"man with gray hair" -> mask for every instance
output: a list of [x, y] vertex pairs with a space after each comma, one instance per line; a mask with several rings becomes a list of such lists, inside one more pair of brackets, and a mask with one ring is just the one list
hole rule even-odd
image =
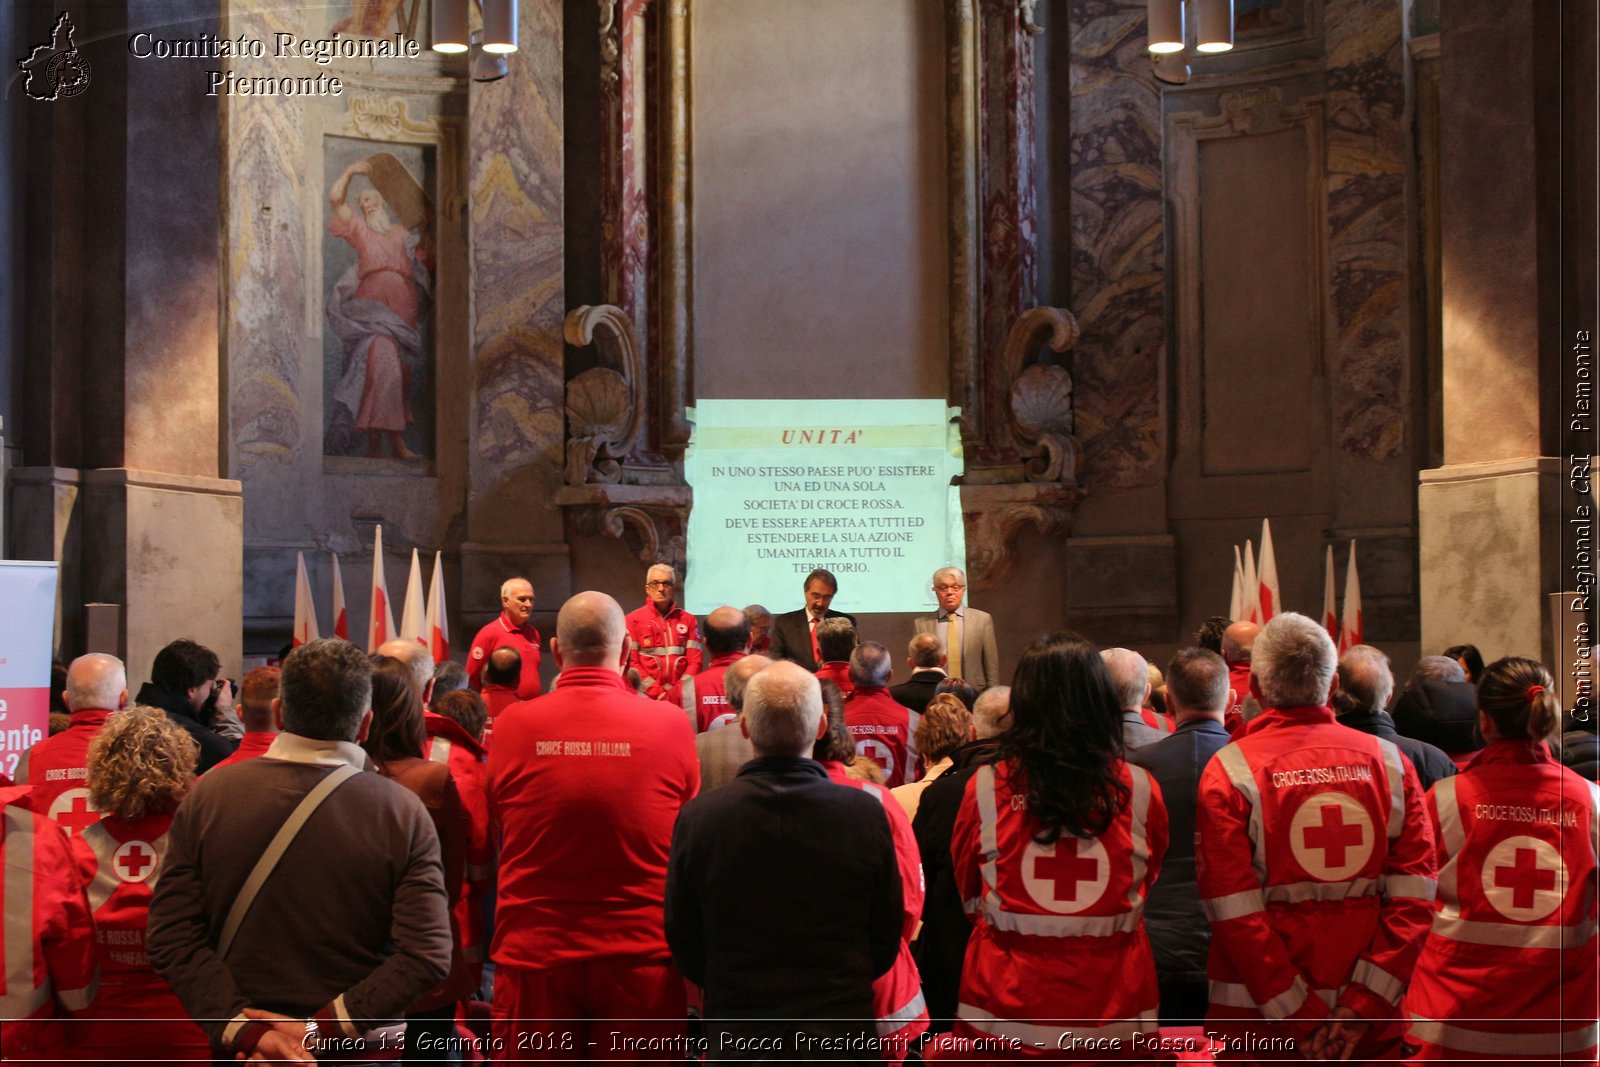
[[744, 608], [743, 612], [750, 625], [750, 635], [748, 651], [752, 654], [766, 655], [770, 647], [772, 619], [770, 611], [760, 604], [751, 604]]
[[[275, 712], [282, 730], [263, 757], [214, 771], [198, 780], [173, 819], [150, 912], [147, 943], [151, 962], [216, 1047], [231, 1056], [309, 1060], [319, 1031], [349, 1049], [368, 1031], [400, 1017], [407, 1007], [446, 976], [453, 946], [438, 838], [426, 808], [411, 791], [376, 773], [357, 773], [369, 763], [359, 744], [370, 726], [371, 668], [366, 654], [343, 640], [322, 639], [299, 646], [284, 660]], [[306, 819], [285, 841], [279, 833], [300, 812]]]
[[738, 717], [742, 712], [747, 685], [755, 675], [774, 661], [763, 655], [747, 655], [735, 661], [728, 669], [722, 680], [728, 705], [735, 717], [734, 722], [718, 729], [704, 732], [696, 736], [696, 749], [701, 768], [701, 795], [733, 781], [741, 767], [755, 757], [755, 750], [745, 732], [738, 728]]
[[854, 689], [850, 674], [850, 661], [857, 644], [857, 636], [854, 619], [840, 617], [826, 617], [815, 627], [815, 638], [818, 650], [819, 662], [814, 672], [819, 681], [830, 681], [835, 684], [846, 699]]
[[1148, 665], [1143, 656], [1126, 648], [1114, 647], [1103, 650], [1101, 654], [1119, 701], [1125, 750], [1130, 752], [1160, 740], [1172, 730], [1164, 718], [1145, 707], [1151, 688]]
[[658, 562], [647, 569], [645, 587], [646, 602], [625, 617], [629, 646], [628, 667], [639, 672], [641, 692], [651, 699], [669, 701], [680, 681], [699, 672], [703, 666], [704, 646], [699, 638], [697, 618], [676, 603], [677, 573], [671, 565]]
[[942, 643], [936, 635], [931, 633], [919, 633], [912, 638], [908, 646], [907, 664], [911, 672], [907, 681], [891, 687], [890, 693], [895, 700], [912, 711], [921, 715], [934, 695], [938, 685], [948, 676], [945, 668], [946, 658]]
[[937, 603], [937, 612], [915, 619], [916, 633], [936, 635], [946, 654], [946, 669], [950, 677], [963, 678], [979, 689], [998, 684], [1002, 681], [993, 621], [990, 614], [963, 604], [967, 588], [965, 574], [959, 567], [947, 566], [935, 571], [932, 580], [932, 590]]
[[950, 1031], [957, 1005], [963, 959], [972, 927], [955, 881], [951, 853], [954, 826], [967, 785], [980, 766], [994, 762], [998, 753], [998, 737], [1010, 726], [1010, 687], [1001, 685], [983, 690], [974, 704], [968, 742], [951, 753], [952, 766], [924, 790], [913, 824], [927, 885], [922, 928], [914, 947], [934, 1033]]
[[89, 804], [87, 784], [87, 753], [89, 745], [102, 730], [108, 718], [128, 704], [125, 668], [121, 660], [108, 654], [92, 653], [74, 659], [68, 668], [63, 698], [70, 712], [70, 727], [44, 739], [22, 754], [12, 778], [17, 785], [31, 784], [31, 804], [42, 814], [47, 814], [71, 837], [98, 821], [101, 815]]
[[502, 609], [500, 615], [481, 628], [470, 646], [467, 657], [468, 683], [474, 689], [483, 691], [482, 675], [486, 659], [498, 648], [509, 647], [516, 649], [520, 658], [520, 676], [515, 690], [518, 700], [531, 700], [541, 693], [540, 666], [540, 634], [531, 622], [534, 605], [534, 590], [530, 582], [521, 576], [505, 580], [500, 591]]
[[[903, 903], [901, 881], [890, 828], [881, 802], [861, 791], [837, 787], [809, 753], [827, 727], [818, 680], [797, 664], [779, 661], [749, 680], [740, 724], [758, 753], [732, 783], [686, 804], [674, 830], [665, 904], [665, 926], [674, 961], [684, 976], [704, 989], [707, 1036], [724, 1059], [860, 1059], [874, 1035], [872, 981], [890, 969], [899, 953]], [[737, 1043], [760, 1052], [732, 1053]]]
[[1291, 1038], [1302, 1056], [1375, 1062], [1399, 1055], [1403, 1031], [1398, 1005], [1431, 922], [1436, 886], [1434, 840], [1416, 773], [1393, 743], [1337, 724], [1327, 701], [1334, 686], [1337, 654], [1325, 628], [1301, 614], [1284, 613], [1269, 621], [1253, 644], [1251, 686], [1264, 710], [1235, 741], [1219, 750], [1201, 774], [1197, 821], [1198, 889], [1213, 932], [1207, 971], [1211, 996], [1206, 1028], [1219, 1032], [1230, 1048], [1257, 1049], [1266, 1038]]
[[884, 773], [886, 787], [891, 789], [915, 779], [915, 768], [918, 757], [914, 738], [921, 717], [893, 699], [888, 690], [892, 674], [892, 658], [886, 647], [877, 642], [869, 641], [856, 646], [850, 657], [849, 676], [852, 688], [844, 707], [845, 725], [854, 740], [856, 753], [878, 765]]
[[1466, 679], [1466, 673], [1459, 662], [1447, 656], [1425, 656], [1416, 664], [1406, 687], [1394, 703], [1392, 713], [1396, 729], [1403, 735], [1433, 745], [1454, 757], [1461, 757], [1482, 747], [1483, 742], [1477, 731], [1478, 712], [1476, 687]]
[[1347, 649], [1340, 657], [1338, 667], [1338, 686], [1332, 698], [1335, 711], [1341, 724], [1384, 739], [1396, 745], [1411, 763], [1425, 793], [1437, 780], [1457, 774], [1456, 764], [1443, 751], [1432, 745], [1401, 735], [1386, 710], [1394, 687], [1394, 680], [1388, 656], [1373, 646], [1362, 644]]

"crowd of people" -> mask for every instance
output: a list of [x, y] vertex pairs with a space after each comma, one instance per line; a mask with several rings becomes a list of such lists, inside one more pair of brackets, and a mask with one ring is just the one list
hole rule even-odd
[[[503, 584], [501, 613], [474, 638], [464, 668], [403, 640], [366, 652], [337, 639], [311, 641], [232, 686], [213, 652], [188, 639], [163, 647], [133, 702], [122, 662], [102, 653], [73, 659], [59, 683], [65, 714], [0, 792], [5, 909], [0, 1058], [26, 1060], [518, 1061], [999, 1060], [1264, 1063], [1287, 1060], [1596, 1062], [1597, 869], [1600, 817], [1592, 724], [1564, 715], [1547, 669], [1516, 655], [1486, 663], [1471, 645], [1422, 658], [1399, 694], [1389, 657], [1369, 644], [1339, 650], [1323, 626], [1290, 612], [1264, 624], [1213, 618], [1161, 670], [1139, 653], [1063, 631], [1038, 638], [1003, 685], [992, 618], [966, 604], [965, 575], [951, 566], [931, 579], [938, 610], [917, 620], [903, 659], [831, 606], [839, 584], [827, 570], [807, 575], [797, 611], [722, 606], [700, 619], [677, 604], [674, 568], [647, 571], [644, 604], [628, 614], [609, 594], [582, 591], [562, 604], [548, 644], [533, 625], [534, 587], [521, 577]], [[542, 692], [541, 657], [557, 666], [552, 691]]]

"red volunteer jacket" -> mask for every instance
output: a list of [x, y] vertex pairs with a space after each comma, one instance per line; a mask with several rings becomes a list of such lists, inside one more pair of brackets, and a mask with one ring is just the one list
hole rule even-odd
[[263, 756], [278, 735], [276, 731], [247, 731], [242, 737], [238, 747], [233, 754], [219, 762], [217, 766], [228, 766]]
[[1064, 834], [1049, 846], [1035, 840], [1041, 824], [1027, 812], [1025, 787], [1015, 780], [1016, 761], [982, 766], [967, 785], [955, 823], [951, 849], [956, 883], [974, 926], [963, 969], [954, 1035], [1021, 1040], [1024, 1051], [1057, 1057], [1074, 1046], [1062, 1043], [1066, 1034], [1087, 1040], [1115, 1040], [1126, 1051], [1137, 1034], [1154, 1034], [1159, 1028], [1159, 997], [1153, 956], [1143, 927], [1144, 902], [1159, 873], [1168, 842], [1168, 818], [1158, 785], [1144, 769], [1118, 761], [1116, 772], [1130, 789], [1129, 803], [1101, 836], [1081, 839]]
[[424, 756], [432, 761], [447, 764], [468, 817], [468, 832], [465, 885], [455, 908], [461, 936], [464, 955], [480, 981], [486, 946], [484, 903], [493, 882], [494, 869], [493, 834], [488, 803], [487, 752], [461, 725], [445, 716], [427, 710], [424, 714], [425, 740]]
[[712, 728], [732, 723], [737, 716], [727, 699], [725, 677], [727, 669], [748, 654], [742, 650], [717, 656], [697, 674], [685, 676], [674, 688], [669, 699], [683, 707], [688, 718], [695, 726], [696, 732], [704, 732]]
[[488, 759], [490, 812], [500, 831], [499, 894], [491, 957], [497, 964], [525, 968], [550, 967], [598, 957], [635, 956], [667, 960], [662, 911], [670, 838], [680, 807], [699, 791], [700, 769], [691, 728], [681, 710], [641, 700], [614, 669], [570, 666], [563, 670], [558, 690], [510, 710], [500, 718]]
[[877, 1035], [883, 1041], [882, 1052], [884, 1059], [897, 1063], [903, 1060], [906, 1052], [928, 1028], [930, 1019], [921, 988], [921, 978], [910, 948], [910, 941], [921, 917], [926, 890], [919, 847], [909, 818], [884, 788], [850, 777], [842, 763], [831, 761], [823, 763], [832, 781], [866, 792], [881, 803], [889, 821], [902, 882], [903, 922], [899, 954], [892, 968], [874, 981], [872, 989]]
[[628, 614], [625, 620], [629, 643], [628, 665], [640, 671], [644, 694], [652, 699], [667, 699], [675, 686], [687, 675], [695, 675], [700, 671], [703, 657], [703, 646], [699, 639], [697, 621], [694, 615], [672, 603], [664, 614], [647, 601], [643, 606]]
[[[84, 880], [96, 931], [96, 957], [100, 972], [99, 991], [84, 1014], [88, 1017], [72, 1044], [72, 1055], [81, 1061], [125, 1058], [135, 1046], [141, 1055], [164, 1060], [211, 1060], [210, 1043], [204, 1031], [191, 1020], [171, 988], [152, 968], [144, 946], [149, 906], [160, 876], [172, 813], [129, 820], [109, 816], [80, 833], [71, 843]], [[126, 1020], [141, 1020], [137, 1027], [130, 1027]]]
[[839, 689], [843, 697], [847, 699], [851, 696], [854, 690], [854, 686], [849, 676], [849, 661], [829, 661], [820, 664], [814, 673], [819, 681], [832, 681]]
[[519, 627], [513, 627], [503, 611], [497, 618], [481, 628], [471, 644], [467, 659], [467, 673], [469, 685], [476, 690], [483, 690], [482, 672], [487, 658], [496, 648], [509, 646], [517, 649], [521, 658], [520, 677], [517, 688], [518, 700], [529, 700], [540, 695], [540, 635], [531, 622]]
[[[1197, 881], [1213, 934], [1208, 965], [1211, 1020], [1293, 1020], [1305, 1026], [1255, 1028], [1264, 1035], [1306, 1037], [1334, 1006], [1345, 1006], [1367, 1020], [1392, 1019], [1419, 952], [1435, 895], [1433, 834], [1422, 812], [1422, 796], [1415, 772], [1391, 742], [1337, 724], [1329, 707], [1266, 709], [1236, 740], [1216, 753], [1201, 775], [1197, 813]], [[1370, 1030], [1370, 1040], [1389, 1040]]]
[[4, 910], [6, 921], [0, 925], [0, 946], [8, 966], [0, 996], [0, 1046], [7, 1058], [22, 1059], [59, 1055], [64, 1038], [62, 1027], [44, 1021], [61, 1014], [83, 1012], [94, 998], [96, 981], [94, 926], [79, 869], [62, 829], [29, 807], [26, 786], [0, 789], [0, 864], [6, 872]]
[[1418, 1059], [1551, 1060], [1594, 1061], [1597, 1050], [1595, 1008], [1600, 996], [1596, 978], [1596, 834], [1600, 832], [1600, 788], [1554, 761], [1544, 745], [1523, 741], [1496, 741], [1479, 753], [1462, 775], [1437, 781], [1425, 801], [1437, 841], [1439, 905], [1405, 1000], [1411, 1041], [1423, 1047]]
[[854, 738], [857, 753], [873, 761], [885, 772], [885, 787], [893, 788], [915, 779], [916, 752], [914, 742], [915, 730], [920, 717], [893, 699], [886, 687], [859, 687], [846, 701], [844, 710], [846, 727]]
[[87, 748], [114, 712], [102, 709], [84, 709], [71, 713], [71, 726], [60, 733], [46, 738], [24, 753], [17, 770], [17, 783], [32, 786], [30, 803], [34, 810], [55, 820], [70, 837], [98, 821], [101, 815], [89, 804], [87, 784]]

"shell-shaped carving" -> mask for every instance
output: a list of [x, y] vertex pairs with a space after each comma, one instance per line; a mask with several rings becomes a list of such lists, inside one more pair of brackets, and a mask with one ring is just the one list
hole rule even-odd
[[631, 413], [632, 397], [626, 381], [621, 374], [606, 368], [591, 368], [569, 381], [566, 386], [566, 413], [571, 434], [575, 437], [592, 437], [611, 443], [622, 443], [620, 439], [627, 427]]
[[1036, 437], [1044, 434], [1069, 435], [1072, 431], [1072, 383], [1070, 374], [1060, 366], [1036, 363], [1025, 368], [1013, 383], [1010, 396], [1012, 412], [1017, 425], [1029, 434]]

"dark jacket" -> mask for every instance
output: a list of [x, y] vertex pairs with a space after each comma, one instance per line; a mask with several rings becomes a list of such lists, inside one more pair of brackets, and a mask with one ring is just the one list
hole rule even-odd
[[913, 827], [920, 850], [926, 888], [922, 928], [914, 948], [934, 1033], [950, 1030], [958, 998], [962, 967], [971, 926], [955, 881], [951, 853], [954, 827], [967, 784], [982, 764], [995, 761], [998, 745], [993, 739], [966, 743], [952, 754], [953, 766], [927, 787], [921, 797]]
[[1451, 755], [1458, 755], [1483, 748], [1483, 741], [1476, 733], [1477, 713], [1476, 688], [1469, 682], [1430, 682], [1407, 685], [1393, 704], [1391, 712], [1395, 727], [1401, 735], [1431, 744]]
[[[773, 616], [768, 654], [774, 660], [787, 659], [797, 663], [809, 671], [815, 672], [819, 665], [812, 651], [810, 636], [809, 614], [805, 608]], [[854, 626], [856, 618], [846, 613], [830, 610], [824, 612], [824, 619], [839, 617], [848, 618]]]
[[[1150, 892], [1145, 907], [1145, 926], [1152, 948], [1161, 985], [1184, 983], [1205, 987], [1210, 928], [1201, 906], [1195, 871], [1195, 828], [1199, 778], [1213, 755], [1231, 741], [1224, 726], [1207, 718], [1183, 722], [1172, 735], [1128, 753], [1127, 761], [1148, 770], [1158, 783], [1169, 819], [1169, 845], [1157, 880]], [[1169, 1010], [1163, 1005], [1164, 1021]]]
[[146, 682], [139, 691], [135, 703], [159, 708], [166, 712], [169, 718], [193, 737], [199, 746], [199, 759], [196, 773], [203, 773], [233, 753], [237, 747], [237, 742], [228, 740], [200, 721], [185, 695], [169, 691], [150, 682]]
[[920, 715], [925, 711], [933, 696], [938, 685], [948, 677], [943, 670], [919, 670], [912, 673], [908, 680], [889, 688], [889, 693], [895, 701]]
[[1600, 738], [1596, 734], [1592, 714], [1584, 720], [1578, 719], [1569, 711], [1563, 718], [1561, 733], [1550, 746], [1562, 764], [1590, 781], [1595, 781], [1600, 770]]
[[1383, 711], [1369, 710], [1364, 712], [1338, 716], [1338, 723], [1393, 742], [1410, 761], [1415, 769], [1424, 792], [1440, 779], [1457, 774], [1457, 765], [1444, 751], [1429, 743], [1401, 735], [1397, 730], [1393, 719]]
[[902, 890], [893, 840], [879, 800], [865, 792], [833, 784], [820, 762], [801, 758], [759, 757], [744, 766], [735, 780], [684, 805], [674, 828], [665, 896], [665, 931], [674, 962], [685, 977], [705, 989], [705, 1015], [717, 1049], [716, 1033], [849, 1036], [872, 1033], [872, 981], [892, 967], [901, 944]]

